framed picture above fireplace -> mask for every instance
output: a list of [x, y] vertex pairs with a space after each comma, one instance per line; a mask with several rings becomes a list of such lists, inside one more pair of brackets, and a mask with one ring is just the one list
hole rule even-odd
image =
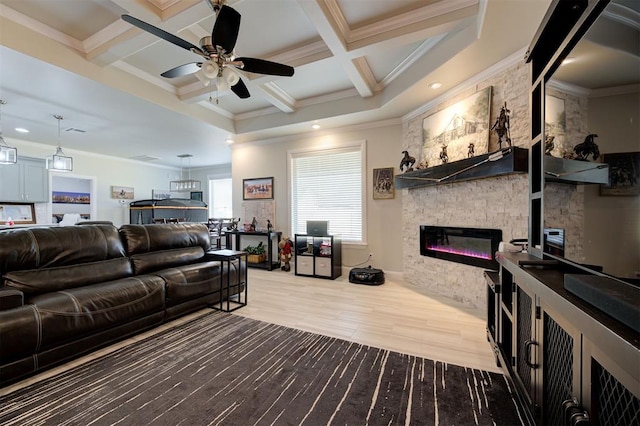
[[432, 166], [463, 159], [489, 152], [490, 118], [490, 113], [492, 90], [492, 85], [427, 117], [423, 121], [423, 144], [420, 162], [423, 162]]

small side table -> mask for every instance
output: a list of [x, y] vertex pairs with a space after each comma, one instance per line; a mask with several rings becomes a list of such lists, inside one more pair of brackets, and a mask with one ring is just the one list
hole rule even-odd
[[[216, 260], [221, 262], [220, 285], [220, 301], [210, 307], [213, 309], [228, 312], [234, 311], [242, 307], [247, 305], [248, 283], [248, 256], [247, 252], [225, 249], [222, 250], [210, 251], [206, 253], [207, 260]], [[231, 286], [231, 278], [232, 272], [231, 265], [233, 260], [238, 260], [238, 282]], [[233, 297], [237, 297], [237, 301], [231, 301], [231, 289], [238, 289], [238, 294]], [[240, 277], [243, 260], [245, 264], [243, 278]], [[226, 284], [224, 281], [224, 276], [225, 262], [227, 267]], [[226, 309], [224, 306], [224, 300], [225, 289], [227, 294], [226, 303]], [[232, 302], [235, 306], [231, 307]], [[244, 291], [241, 290], [244, 285]]]

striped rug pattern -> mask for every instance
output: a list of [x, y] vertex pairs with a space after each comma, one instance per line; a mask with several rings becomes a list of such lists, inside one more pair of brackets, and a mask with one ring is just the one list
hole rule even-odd
[[219, 312], [214, 312], [197, 319], [0, 398], [0, 424], [5, 425], [323, 425], [516, 425], [522, 423], [505, 378], [501, 375], [442, 363]]

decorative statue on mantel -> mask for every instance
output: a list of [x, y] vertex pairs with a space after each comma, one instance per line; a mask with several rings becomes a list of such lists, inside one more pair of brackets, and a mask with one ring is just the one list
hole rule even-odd
[[229, 229], [233, 231], [237, 231], [238, 229], [238, 224], [241, 220], [240, 216], [236, 222], [233, 218], [231, 221], [230, 226], [229, 224]]
[[401, 172], [403, 171], [403, 167], [406, 167], [407, 172], [415, 170], [412, 168], [416, 161], [415, 157], [410, 156], [407, 150], [404, 151], [402, 151], [403, 157], [400, 163], [400, 164], [399, 168]]
[[475, 155], [475, 146], [473, 142], [470, 142], [468, 146], [468, 158], [474, 157]]
[[254, 232], [257, 230], [257, 221], [255, 217], [253, 217], [250, 227], [250, 229], [253, 233]]
[[588, 134], [583, 142], [577, 145], [573, 149], [576, 155], [574, 159], [582, 161], [589, 161], [588, 157], [591, 155], [594, 162], [600, 156], [598, 145], [594, 143], [594, 138], [599, 136], [596, 134]]
[[448, 162], [448, 160], [447, 145], [442, 144], [442, 149], [439, 156], [443, 164], [447, 164]]
[[553, 156], [552, 155], [552, 150], [553, 150], [555, 146], [554, 142], [555, 136], [551, 135], [547, 135], [544, 146], [545, 146], [545, 155]]
[[267, 231], [270, 232], [273, 230], [273, 226], [269, 219], [267, 219]]
[[498, 136], [499, 149], [502, 149], [502, 143], [506, 142], [508, 147], [511, 147], [512, 145], [510, 137], [510, 119], [509, 117], [510, 111], [507, 107], [507, 104], [505, 100], [504, 106], [501, 109], [500, 113], [494, 124], [489, 131], [495, 131]]

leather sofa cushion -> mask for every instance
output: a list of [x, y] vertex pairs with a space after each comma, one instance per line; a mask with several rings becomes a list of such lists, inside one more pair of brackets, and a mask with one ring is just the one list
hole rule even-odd
[[63, 290], [132, 276], [132, 268], [128, 258], [122, 257], [104, 261], [84, 263], [76, 265], [10, 272], [5, 275], [5, 285], [19, 290], [28, 296], [32, 296], [49, 292]]
[[92, 226], [74, 226], [5, 230], [0, 233], [0, 276], [12, 271], [64, 266], [111, 259], [125, 256], [125, 250], [116, 227], [112, 225], [96, 225]]
[[38, 345], [40, 334], [40, 326], [37, 313], [33, 306], [26, 305], [21, 307], [5, 311], [0, 311], [0, 364], [4, 364], [23, 357], [29, 356], [35, 353]]
[[219, 291], [220, 287], [220, 262], [206, 262], [175, 268], [171, 268], [153, 273], [159, 276], [166, 282], [166, 305], [167, 307], [179, 304], [187, 300], [199, 297]]
[[164, 282], [160, 277], [149, 275], [138, 276], [56, 292], [40, 295], [27, 300], [37, 310], [41, 325], [41, 337], [39, 350], [60, 345], [67, 341], [72, 340], [163, 310], [165, 297]]
[[0, 310], [6, 310], [22, 306], [24, 305], [24, 293], [14, 288], [2, 286], [4, 287], [0, 287]]
[[127, 255], [132, 255], [156, 251], [200, 246], [206, 252], [210, 246], [210, 240], [207, 226], [202, 223], [180, 223], [178, 224], [125, 225], [119, 229]]
[[159, 251], [148, 253], [137, 254], [130, 257], [133, 267], [135, 275], [139, 275], [148, 273], [171, 267], [186, 265], [203, 260], [204, 256], [204, 250], [200, 247], [188, 247], [179, 249]]

